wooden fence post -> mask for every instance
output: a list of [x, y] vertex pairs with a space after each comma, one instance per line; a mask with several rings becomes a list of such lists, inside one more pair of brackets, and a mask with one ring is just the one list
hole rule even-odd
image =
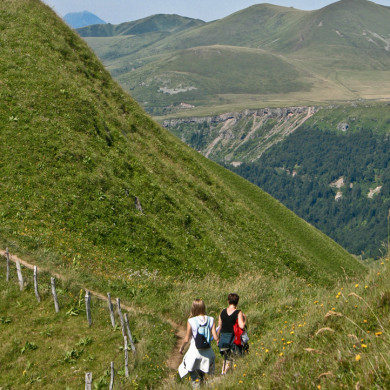
[[114, 370], [114, 363], [112, 360], [111, 365], [111, 377], [109, 386], [109, 390], [113, 390], [114, 382], [115, 371]]
[[19, 281], [20, 291], [24, 290], [23, 289], [23, 278], [21, 270], [21, 268], [20, 264], [18, 260], [16, 260], [16, 265], [18, 280]]
[[56, 286], [55, 277], [51, 277], [51, 288], [54, 301], [55, 309], [55, 310], [58, 314], [59, 310], [59, 305], [56, 290]]
[[86, 312], [89, 328], [92, 324], [91, 311], [90, 303], [91, 305], [91, 296], [89, 291], [86, 291], [85, 300]]
[[124, 343], [125, 359], [125, 376], [127, 377], [129, 376], [128, 359], [128, 351], [127, 336], [124, 336]]
[[6, 272], [6, 279], [7, 283], [9, 281], [10, 273], [10, 259], [9, 250], [7, 246], [6, 251], [6, 261], [7, 265]]
[[111, 299], [111, 297], [110, 293], [107, 293], [108, 301], [108, 307], [110, 312], [110, 316], [112, 327], [115, 328], [115, 319], [113, 307]]
[[92, 390], [92, 372], [87, 372], [85, 375], [85, 390]]
[[127, 332], [127, 333], [130, 343], [133, 354], [135, 355], [136, 351], [134, 343], [130, 329], [129, 324], [127, 313], [124, 314], [124, 319]]
[[37, 275], [38, 273], [37, 266], [34, 266], [34, 289], [36, 298], [39, 303], [41, 301], [38, 289], [38, 282]]
[[123, 316], [121, 309], [120, 302], [120, 298], [116, 298], [117, 307], [119, 318], [120, 319], [122, 334], [124, 338], [126, 334], [125, 328]]

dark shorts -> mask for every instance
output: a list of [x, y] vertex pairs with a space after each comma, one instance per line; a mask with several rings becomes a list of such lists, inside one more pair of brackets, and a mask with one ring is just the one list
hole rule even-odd
[[221, 353], [222, 354], [223, 354], [224, 350], [228, 349], [230, 350], [231, 349], [233, 345], [234, 335], [233, 333], [221, 333], [220, 336], [218, 346]]

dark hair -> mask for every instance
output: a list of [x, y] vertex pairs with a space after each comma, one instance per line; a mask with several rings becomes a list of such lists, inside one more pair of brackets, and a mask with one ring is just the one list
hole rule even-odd
[[238, 302], [239, 302], [239, 298], [238, 294], [234, 293], [230, 293], [228, 296], [228, 301], [230, 306], [232, 303], [232, 305], [237, 306]]

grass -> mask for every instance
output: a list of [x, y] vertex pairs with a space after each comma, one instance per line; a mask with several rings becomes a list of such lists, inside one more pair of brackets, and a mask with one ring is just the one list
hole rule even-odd
[[[166, 356], [174, 344], [174, 339], [170, 325], [153, 316], [141, 312], [129, 313], [130, 327], [135, 340], [137, 353], [134, 358], [130, 351], [129, 365], [130, 375], [128, 379], [124, 375], [124, 362], [123, 337], [119, 326], [114, 330], [111, 325], [107, 304], [92, 295], [91, 307], [93, 324], [89, 329], [86, 317], [84, 299], [85, 292], [72, 282], [62, 282], [57, 280], [57, 291], [61, 312], [55, 313], [50, 288], [50, 274], [39, 274], [39, 285], [41, 304], [36, 301], [33, 290], [32, 271], [22, 267], [26, 288], [20, 293], [13, 262], [10, 282], [5, 282], [5, 262], [1, 260], [0, 271], [1, 275], [0, 286], [1, 295], [0, 312], [0, 362], [1, 366], [0, 385], [3, 389], [26, 389], [31, 388], [54, 389], [80, 389], [84, 384], [85, 372], [93, 372], [95, 388], [101, 389], [108, 388], [110, 363], [113, 360], [116, 371], [116, 385], [122, 387], [136, 384], [142, 388], [156, 385], [161, 377], [167, 372], [167, 368], [163, 363]], [[120, 320], [116, 317], [117, 325]]]
[[[372, 265], [366, 276], [339, 280], [333, 288], [315, 286], [288, 273], [272, 277], [260, 272], [227, 280], [212, 274], [202, 279], [166, 279], [164, 288], [171, 284], [166, 301], [162, 295], [159, 302], [164, 307], [157, 314], [130, 313], [131, 328], [137, 342], [137, 359], [131, 360], [130, 379], [123, 378], [123, 366], [122, 336], [120, 330], [112, 331], [107, 306], [93, 297], [92, 306], [93, 326], [88, 328], [83, 305], [79, 307], [80, 289], [75, 283], [58, 284], [61, 312], [55, 315], [49, 289], [48, 274], [39, 275], [42, 303], [37, 303], [33, 292], [31, 271], [22, 269], [28, 287], [20, 293], [13, 268], [9, 284], [4, 281], [5, 267], [3, 260], [0, 267], [1, 314], [0, 325], [2, 330], [0, 334], [3, 372], [0, 385], [6, 388], [53, 388], [53, 379], [64, 388], [79, 388], [83, 383], [85, 371], [92, 371], [97, 388], [105, 389], [108, 385], [107, 371], [110, 360], [114, 361], [118, 371], [117, 379], [123, 388], [164, 388], [187, 389], [189, 385], [186, 380], [179, 380], [176, 372], [167, 369], [165, 364], [174, 342], [173, 334], [168, 324], [161, 320], [166, 316], [184, 323], [188, 315], [191, 302], [196, 296], [206, 300], [208, 314], [216, 318], [225, 304], [227, 291], [236, 291], [241, 297], [239, 306], [248, 316], [250, 343], [250, 354], [244, 358], [235, 361], [235, 369], [225, 379], [218, 376], [222, 361], [217, 353], [217, 377], [212, 384], [218, 389], [231, 388], [232, 384], [246, 388], [273, 389], [292, 388], [301, 389], [352, 388], [359, 382], [361, 388], [373, 388], [384, 389], [388, 388], [390, 369], [388, 365], [390, 322], [390, 300], [387, 282], [390, 272], [388, 259], [384, 259]], [[130, 300], [133, 305], [141, 302], [136, 293]], [[163, 284], [160, 278], [155, 282], [157, 291]], [[146, 278], [134, 276], [140, 281]], [[68, 314], [79, 311], [78, 315]]]

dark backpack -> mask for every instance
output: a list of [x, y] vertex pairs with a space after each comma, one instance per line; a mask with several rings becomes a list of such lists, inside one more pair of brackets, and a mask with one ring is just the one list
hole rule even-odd
[[201, 325], [196, 317], [196, 320], [198, 324], [197, 333], [195, 337], [195, 345], [197, 349], [207, 349], [211, 347], [210, 343], [211, 339], [210, 331], [209, 326], [209, 317], [207, 317], [207, 320], [205, 324]]

